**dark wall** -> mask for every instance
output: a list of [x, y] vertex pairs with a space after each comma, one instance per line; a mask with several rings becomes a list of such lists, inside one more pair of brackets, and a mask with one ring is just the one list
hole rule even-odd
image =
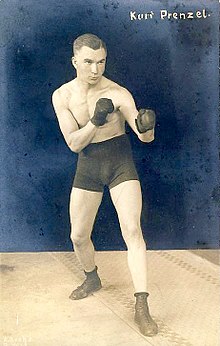
[[[153, 249], [198, 248], [214, 248], [218, 246], [219, 232], [218, 215], [218, 135], [217, 130], [218, 108], [217, 71], [218, 43], [218, 1], [124, 1], [66, 0], [59, 2], [55, 0], [34, 2], [22, 0], [1, 3], [1, 31], [0, 54], [2, 108], [1, 165], [1, 251], [27, 251], [70, 250], [72, 246], [69, 237], [68, 200], [78, 157], [68, 149], [61, 135], [51, 103], [51, 94], [55, 89], [75, 76], [70, 60], [72, 40], [82, 33], [91, 32], [103, 37], [108, 47], [108, 56], [106, 76], [124, 86], [132, 92], [138, 108], [151, 107], [157, 111], [156, 140], [150, 144], [143, 144], [128, 130], [133, 148], [134, 157], [141, 180], [144, 200], [142, 219], [143, 231], [149, 247]], [[107, 190], [96, 221], [93, 237], [97, 249], [125, 249], [124, 243], [121, 237], [116, 215]], [[204, 19], [162, 20], [159, 16], [160, 9], [181, 12], [194, 11], [204, 9], [211, 15]], [[154, 18], [143, 21], [129, 21], [129, 10], [140, 12], [155, 12]]]

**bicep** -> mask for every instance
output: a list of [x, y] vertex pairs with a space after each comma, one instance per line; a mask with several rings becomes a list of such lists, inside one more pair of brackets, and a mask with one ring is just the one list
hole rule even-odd
[[78, 124], [74, 117], [72, 113], [63, 102], [60, 95], [58, 91], [55, 91], [52, 96], [52, 103], [58, 120], [61, 131], [67, 143], [68, 141], [69, 135], [73, 132], [79, 129]]

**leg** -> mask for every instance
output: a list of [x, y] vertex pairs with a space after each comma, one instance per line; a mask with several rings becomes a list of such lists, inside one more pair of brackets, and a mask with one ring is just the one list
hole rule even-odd
[[140, 224], [141, 211], [142, 207], [142, 198], [140, 185], [139, 181], [135, 180], [129, 180], [131, 181], [126, 181], [114, 187], [110, 191], [112, 200], [117, 211], [120, 225], [123, 237], [126, 243], [128, 250], [128, 263], [136, 293], [137, 292], [146, 292], [147, 288], [147, 274], [146, 251], [146, 245], [144, 241]]
[[102, 192], [96, 192], [75, 188], [73, 187], [70, 198], [70, 211], [71, 233], [71, 239], [74, 245], [74, 249], [77, 257], [83, 267], [85, 271], [89, 272], [94, 270], [95, 266], [94, 255], [94, 248], [91, 239], [91, 234], [95, 218], [102, 199]]
[[141, 333], [148, 337], [157, 334], [158, 330], [157, 324], [153, 320], [150, 315], [147, 300], [148, 295], [147, 290], [147, 274], [146, 251], [146, 245], [144, 241], [140, 224], [141, 211], [142, 207], [142, 198], [140, 184], [138, 180], [129, 180], [121, 183], [110, 190], [113, 202], [117, 211], [122, 233], [128, 249], [128, 263], [131, 273], [136, 293], [135, 294], [136, 299], [135, 310], [135, 321], [139, 326]]
[[73, 242], [76, 255], [79, 261], [83, 267], [86, 275], [86, 279], [81, 286], [80, 286], [71, 293], [70, 299], [76, 300], [81, 299], [87, 297], [91, 293], [101, 288], [101, 283], [100, 279], [97, 274], [97, 267], [95, 266], [94, 253], [94, 247], [91, 240], [91, 234], [95, 218], [100, 204], [102, 199], [102, 192], [94, 192], [76, 188], [73, 188], [71, 193], [70, 202], [70, 210], [71, 232], [71, 238]]

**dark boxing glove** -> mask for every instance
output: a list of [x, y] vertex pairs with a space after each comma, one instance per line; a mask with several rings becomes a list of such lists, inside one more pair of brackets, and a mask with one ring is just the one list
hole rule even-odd
[[96, 126], [101, 126], [105, 124], [106, 123], [106, 119], [108, 114], [113, 112], [114, 110], [114, 106], [111, 99], [105, 98], [101, 98], [97, 101], [94, 113], [94, 115], [91, 119], [91, 122]]
[[145, 110], [146, 109], [140, 109], [137, 118], [135, 121], [136, 127], [139, 133], [144, 133], [148, 131], [148, 130], [152, 130], [155, 126], [156, 120], [156, 115], [154, 111], [149, 109]]

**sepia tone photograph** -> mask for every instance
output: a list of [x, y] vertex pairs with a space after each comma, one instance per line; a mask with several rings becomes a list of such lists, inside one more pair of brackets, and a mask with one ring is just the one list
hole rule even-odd
[[219, 3], [215, 0], [152, 0], [148, 1], [68, 0], [62, 1], [0, 0], [0, 40], [1, 110], [1, 200], [0, 267], [1, 309], [0, 346], [80, 346], [153, 345], [218, 346], [220, 341], [219, 252], [220, 239], [219, 226], [219, 160], [218, 17]]

